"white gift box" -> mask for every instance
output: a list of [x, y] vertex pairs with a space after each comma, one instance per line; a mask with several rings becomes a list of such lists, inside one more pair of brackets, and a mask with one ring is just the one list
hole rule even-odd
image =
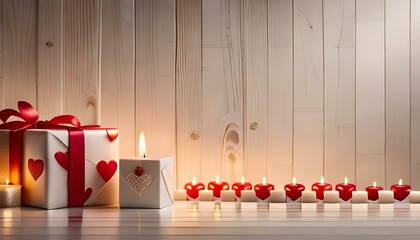
[[[70, 161], [69, 148], [69, 132], [66, 130], [32, 129], [24, 132], [24, 141], [22, 171], [22, 181], [23, 185], [22, 204], [32, 206], [48, 209], [62, 208], [69, 206], [68, 197], [82, 197], [82, 205], [109, 205], [118, 203], [118, 183], [119, 175], [118, 171], [119, 159], [119, 146], [118, 131], [109, 129], [83, 130], [84, 136], [84, 177], [85, 179], [84, 184], [77, 184], [73, 181], [69, 179], [69, 170], [75, 169]], [[84, 187], [85, 191], [81, 194], [77, 196], [68, 193], [69, 187], [76, 185], [79, 189]], [[83, 169], [76, 169], [81, 176], [83, 176]], [[79, 176], [77, 181], [81, 181]], [[81, 149], [75, 149], [80, 152]], [[77, 173], [75, 171], [72, 176]]]
[[[169, 206], [174, 202], [173, 173], [173, 157], [166, 157], [168, 158], [156, 159], [120, 159], [120, 207], [135, 208], [161, 208]], [[139, 168], [143, 169], [142, 170], [141, 174], [135, 170]]]

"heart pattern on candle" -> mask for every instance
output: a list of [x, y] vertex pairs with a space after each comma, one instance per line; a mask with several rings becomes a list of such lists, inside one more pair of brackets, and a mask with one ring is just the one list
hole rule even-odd
[[133, 189], [134, 190], [135, 190], [141, 197], [144, 193], [149, 187], [153, 182], [153, 178], [150, 174], [146, 173], [144, 173], [140, 176], [135, 175], [137, 174], [129, 174], [126, 178], [127, 181]]
[[68, 152], [59, 152], [61, 151], [54, 153], [54, 156], [56, 160], [59, 164], [62, 167], [66, 170], [68, 171], [69, 158], [68, 157]]
[[31, 159], [28, 160], [28, 167], [29, 171], [31, 174], [34, 180], [37, 181], [37, 180], [41, 175], [43, 173], [44, 167], [44, 163], [43, 161], [39, 159], [35, 160], [31, 158]]
[[96, 167], [99, 174], [105, 182], [107, 182], [112, 178], [115, 173], [117, 169], [118, 165], [115, 160], [111, 160], [107, 163], [106, 161], [102, 160], [97, 164], [97, 166]]

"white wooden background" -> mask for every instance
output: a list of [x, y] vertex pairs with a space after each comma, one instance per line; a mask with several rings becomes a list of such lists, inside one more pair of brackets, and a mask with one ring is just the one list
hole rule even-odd
[[[237, 181], [243, 175], [253, 183], [260, 182], [263, 176], [280, 188], [294, 176], [308, 187], [323, 175], [331, 184], [341, 182], [345, 176], [362, 188], [375, 181], [387, 187], [401, 179], [420, 190], [420, 0], [91, 0], [0, 0], [0, 107], [15, 108], [18, 100], [27, 100], [37, 107], [43, 120], [59, 114], [75, 114], [85, 124], [99, 123], [105, 126], [121, 128], [121, 157], [134, 157], [140, 130], [145, 132], [149, 157], [176, 155], [176, 174], [179, 188], [194, 176], [207, 183], [219, 173], [224, 180]], [[52, 47], [46, 45], [50, 40]]]

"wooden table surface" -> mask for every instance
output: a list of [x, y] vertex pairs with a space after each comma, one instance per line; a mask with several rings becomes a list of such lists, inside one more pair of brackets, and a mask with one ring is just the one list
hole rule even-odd
[[221, 209], [211, 210], [199, 209], [187, 206], [182, 202], [177, 202], [171, 207], [160, 209], [121, 209], [117, 206], [74, 208], [69, 208], [53, 210], [46, 210], [28, 207], [14, 208], [0, 208], [0, 239], [99, 239], [103, 240], [112, 239], [214, 239], [250, 239], [254, 240], [275, 239], [286, 239], [290, 240], [305, 239], [338, 239], [342, 240], [351, 239], [420, 239], [420, 207], [411, 205], [411, 208], [394, 208], [390, 204], [386, 209], [372, 208], [364, 209], [346, 209], [327, 211], [288, 209], [269, 210], [263, 209], [245, 211], [236, 209], [227, 210]]

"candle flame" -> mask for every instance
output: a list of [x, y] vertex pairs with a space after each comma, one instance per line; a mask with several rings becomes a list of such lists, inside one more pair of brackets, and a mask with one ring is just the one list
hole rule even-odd
[[241, 179], [241, 184], [244, 184], [245, 180], [244, 181], [244, 176], [242, 176]]
[[373, 187], [375, 187], [376, 189], [377, 184], [375, 180], [373, 183]]
[[143, 132], [141, 132], [139, 138], [139, 156], [142, 158], [146, 158], [146, 148], [145, 137]]
[[262, 184], [265, 185], [267, 184], [266, 179], [266, 177], [263, 177]]
[[348, 185], [348, 178], [346, 176], [344, 180], [344, 185]]
[[219, 180], [219, 175], [216, 175], [216, 183], [219, 183], [220, 179]]
[[399, 180], [399, 185], [402, 185], [402, 179]]
[[294, 176], [292, 180], [293, 185], [296, 185], [296, 178]]
[[322, 175], [320, 182], [322, 184], [324, 184], [324, 177]]
[[9, 179], [6, 179], [6, 185], [9, 185]]
[[196, 177], [193, 177], [192, 182], [193, 185], [196, 185], [197, 179], [196, 181]]

